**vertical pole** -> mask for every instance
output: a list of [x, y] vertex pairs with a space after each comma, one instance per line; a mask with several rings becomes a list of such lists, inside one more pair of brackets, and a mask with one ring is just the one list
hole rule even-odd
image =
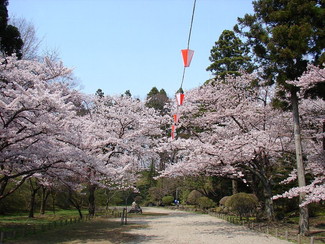
[[298, 244], [302, 244], [301, 239], [301, 235], [299, 233], [297, 237]]
[[[296, 151], [296, 160], [297, 168], [298, 186], [302, 187], [306, 186], [305, 173], [305, 169], [303, 161], [302, 153], [301, 134], [300, 127], [299, 114], [298, 101], [297, 92], [293, 90], [291, 93], [292, 110], [293, 116], [294, 132], [294, 136]], [[305, 206], [303, 207], [299, 207], [299, 233], [303, 235], [306, 235], [309, 231], [309, 217], [308, 208], [309, 207]], [[299, 197], [299, 204], [300, 204], [304, 201], [306, 193], [300, 192]]]
[[233, 195], [238, 193], [238, 182], [236, 180], [232, 179], [232, 193]]
[[[323, 136], [323, 149], [325, 152], [325, 136]], [[323, 133], [325, 133], [325, 120], [323, 120]]]
[[310, 244], [314, 244], [314, 237], [311, 237], [310, 242]]
[[123, 225], [124, 219], [124, 207], [121, 215], [121, 225]]

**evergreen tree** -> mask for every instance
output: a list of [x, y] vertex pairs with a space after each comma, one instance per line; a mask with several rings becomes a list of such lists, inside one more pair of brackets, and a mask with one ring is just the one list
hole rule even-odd
[[165, 112], [164, 107], [165, 105], [168, 101], [168, 97], [165, 90], [163, 89], [162, 88], [159, 92], [158, 89], [155, 87], [153, 87], [147, 95], [147, 99], [146, 106], [158, 110], [162, 113], [164, 113]]
[[153, 96], [158, 94], [159, 92], [159, 90], [155, 87], [153, 87], [147, 95], [147, 99], [148, 98], [154, 97]]
[[8, 0], [0, 0], [0, 31], [1, 37], [6, 28], [8, 20], [8, 12], [7, 10]]
[[271, 80], [275, 80], [286, 87], [292, 89], [285, 84], [285, 80], [294, 80], [302, 74], [306, 69], [308, 62], [316, 64], [322, 64], [325, 60], [324, 48], [325, 46], [325, 33], [324, 29], [325, 23], [324, 1], [320, 0], [259, 0], [253, 2], [255, 14], [251, 15], [247, 14], [242, 18], [238, 18], [239, 24], [234, 27], [234, 30], [247, 38], [247, 43], [254, 54], [257, 62], [264, 70], [264, 75]]
[[125, 96], [132, 97], [132, 95], [130, 91], [131, 90], [126, 90], [124, 94]]
[[[263, 76], [270, 81], [271, 84], [276, 81], [278, 86], [282, 92], [286, 91], [291, 94], [291, 104], [294, 122], [294, 128], [296, 151], [297, 170], [299, 186], [302, 187], [306, 185], [304, 167], [302, 159], [302, 153], [297, 91], [297, 87], [290, 85], [286, 81], [294, 80], [300, 76], [306, 69], [308, 63], [311, 62], [317, 64], [324, 62], [325, 33], [324, 29], [325, 21], [324, 1], [320, 0], [257, 0], [253, 2], [255, 13], [251, 15], [247, 14], [242, 18], [238, 18], [239, 24], [234, 27], [234, 30], [247, 38], [247, 43], [251, 49], [255, 56], [256, 60], [263, 69]], [[308, 215], [308, 207], [300, 207], [300, 214], [299, 229], [301, 234], [307, 234], [309, 230]], [[300, 203], [304, 198], [304, 194], [300, 194]]]
[[215, 44], [210, 51], [211, 55], [208, 59], [213, 63], [205, 70], [213, 72], [213, 74], [223, 79], [224, 79], [226, 75], [240, 75], [239, 70], [244, 70], [250, 73], [253, 69], [253, 66], [251, 62], [251, 59], [248, 55], [248, 49], [238, 37], [236, 37], [234, 32], [229, 30], [224, 30]]
[[7, 8], [8, 4], [8, 0], [0, 0], [0, 49], [3, 55], [9, 55], [9, 56], [15, 53], [19, 59], [22, 56], [21, 49], [23, 45], [23, 42], [20, 36], [19, 30], [14, 26], [10, 25], [8, 25], [8, 12]]
[[104, 91], [103, 93], [102, 89], [97, 89], [96, 93], [94, 94], [100, 98], [103, 98], [104, 96]]
[[160, 94], [163, 96], [167, 97], [167, 93], [166, 92], [164, 89], [162, 89], [159, 91], [159, 95]]

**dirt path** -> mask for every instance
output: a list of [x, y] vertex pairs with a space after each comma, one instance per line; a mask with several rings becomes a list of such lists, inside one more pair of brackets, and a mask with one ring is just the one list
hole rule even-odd
[[130, 234], [135, 234], [142, 237], [142, 239], [135, 242], [127, 242], [130, 243], [167, 243], [190, 244], [213, 244], [217, 243], [228, 244], [250, 244], [254, 243], [259, 244], [284, 244], [289, 242], [272, 237], [265, 234], [256, 233], [249, 230], [245, 227], [233, 225], [225, 221], [208, 215], [204, 215], [172, 210], [152, 208], [145, 208], [144, 211], [164, 213], [168, 213], [168, 215], [162, 216], [147, 217], [139, 219], [130, 220], [130, 223], [136, 222], [148, 225], [148, 228], [135, 229], [128, 232]]
[[159, 208], [143, 208], [145, 214], [139, 217], [132, 214], [128, 220], [128, 225], [121, 226], [119, 219], [110, 219], [98, 218], [89, 222], [70, 225], [31, 236], [22, 240], [8, 241], [4, 243], [9, 244], [52, 244], [56, 243], [65, 244], [78, 244], [82, 243], [95, 244], [114, 244], [118, 243], [129, 244], [136, 244], [140, 243], [153, 244], [162, 243], [167, 244], [171, 243], [184, 244], [216, 244], [214, 243], [227, 244], [284, 244], [289, 242], [272, 237], [265, 234], [256, 233], [249, 230], [245, 227], [233, 225], [225, 221], [212, 216]]

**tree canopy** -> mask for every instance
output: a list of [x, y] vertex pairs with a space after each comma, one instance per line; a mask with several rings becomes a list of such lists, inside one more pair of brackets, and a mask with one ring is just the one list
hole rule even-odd
[[224, 79], [226, 75], [240, 75], [240, 70], [250, 72], [253, 70], [253, 66], [251, 62], [251, 59], [248, 55], [248, 49], [242, 42], [239, 37], [236, 37], [234, 32], [230, 30], [224, 30], [220, 36], [219, 39], [211, 49], [211, 55], [208, 59], [213, 63], [208, 66], [206, 70], [213, 72], [213, 74], [223, 79]]
[[14, 26], [10, 25], [8, 25], [8, 12], [7, 8], [8, 4], [8, 0], [1, 0], [0, 3], [0, 49], [4, 56], [5, 55], [9, 55], [9, 56], [15, 53], [19, 59], [22, 55], [21, 50], [23, 43], [22, 39], [21, 39], [19, 30]]
[[253, 0], [254, 14], [247, 14], [242, 18], [238, 18], [238, 24], [233, 28], [236, 32], [247, 38], [247, 43], [251, 50], [255, 56], [255, 60], [263, 69], [264, 77], [270, 80], [277, 80], [280, 84], [284, 84], [286, 80], [294, 80], [301, 75], [305, 71], [309, 62], [316, 64], [322, 64], [325, 60], [324, 48], [325, 46], [325, 33], [324, 29], [325, 23], [325, 17], [324, 2], [320, 0], [289, 0], [285, 1], [279, 0]]
[[[244, 191], [255, 194], [262, 206], [266, 218], [272, 222], [275, 218], [277, 199], [305, 195], [300, 207], [325, 200], [324, 139], [325, 99], [320, 99], [325, 75], [322, 63], [324, 59], [324, 3], [319, 0], [257, 0], [253, 2], [255, 13], [239, 19], [233, 31], [225, 30], [212, 48], [210, 58], [211, 64], [207, 69], [216, 76], [213, 82], [185, 91], [180, 88], [179, 92], [185, 92], [186, 100], [181, 106], [170, 101], [165, 90], [154, 87], [148, 93], [145, 101], [133, 98], [129, 90], [118, 96], [108, 96], [99, 88], [94, 95], [87, 95], [75, 90], [66, 82], [73, 79], [72, 71], [53, 59], [27, 60], [26, 56], [19, 59], [12, 54], [18, 50], [19, 34], [13, 26], [8, 25], [7, 0], [0, 0], [0, 18], [1, 50], [4, 56], [0, 58], [0, 212], [2, 202], [28, 182], [32, 191], [42, 188], [59, 190], [68, 189], [65, 193], [74, 206], [80, 210], [82, 191], [88, 193], [89, 213], [95, 214], [95, 191], [100, 190], [101, 198], [105, 198], [115, 190], [123, 191], [127, 194], [136, 194], [136, 186], [145, 200], [160, 204], [163, 197], [168, 196], [169, 203], [174, 197], [183, 201], [192, 197], [191, 190], [199, 190], [204, 196], [201, 200], [201, 206], [213, 204], [207, 197], [219, 195], [220, 199], [231, 192], [230, 181], [236, 181]], [[294, 154], [300, 154], [300, 160], [308, 178], [304, 185], [300, 185], [299, 166], [295, 167]], [[285, 109], [275, 109], [273, 102], [281, 94], [287, 103]], [[177, 122], [178, 137], [171, 140], [168, 132], [174, 118]], [[9, 31], [12, 35], [7, 48], [4, 36], [9, 36]]]
[[163, 113], [165, 104], [169, 101], [166, 91], [163, 89], [160, 90], [160, 91], [155, 87], [153, 87], [147, 95], [146, 107], [147, 106], [158, 110]]

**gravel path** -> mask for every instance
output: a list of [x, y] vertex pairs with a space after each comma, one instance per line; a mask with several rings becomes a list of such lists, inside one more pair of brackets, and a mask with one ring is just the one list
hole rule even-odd
[[168, 214], [169, 215], [154, 216], [139, 218], [129, 219], [129, 223], [139, 223], [147, 225], [149, 228], [135, 229], [127, 232], [130, 234], [134, 234], [141, 237], [141, 239], [135, 242], [128, 242], [129, 244], [134, 243], [145, 243], [149, 244], [164, 243], [191, 244], [213, 244], [217, 243], [224, 244], [283, 244], [290, 243], [265, 234], [257, 233], [251, 231], [245, 227], [231, 224], [223, 220], [207, 215], [196, 214], [182, 211], [154, 208], [144, 208], [143, 210], [147, 212], [162, 213]]
[[261, 244], [284, 244], [289, 242], [261, 233], [256, 233], [244, 227], [231, 224], [225, 221], [209, 215], [197, 214], [182, 211], [159, 208], [142, 208], [145, 214], [139, 217], [134, 215], [128, 218], [128, 225], [120, 225], [120, 218], [96, 218], [91, 221], [76, 224], [51, 230], [25, 238], [13, 241], [6, 241], [5, 244], [79, 244], [83, 243], [92, 244], [139, 244], [143, 243], [150, 244], [157, 244], [161, 243], [168, 244], [174, 243], [181, 244]]

